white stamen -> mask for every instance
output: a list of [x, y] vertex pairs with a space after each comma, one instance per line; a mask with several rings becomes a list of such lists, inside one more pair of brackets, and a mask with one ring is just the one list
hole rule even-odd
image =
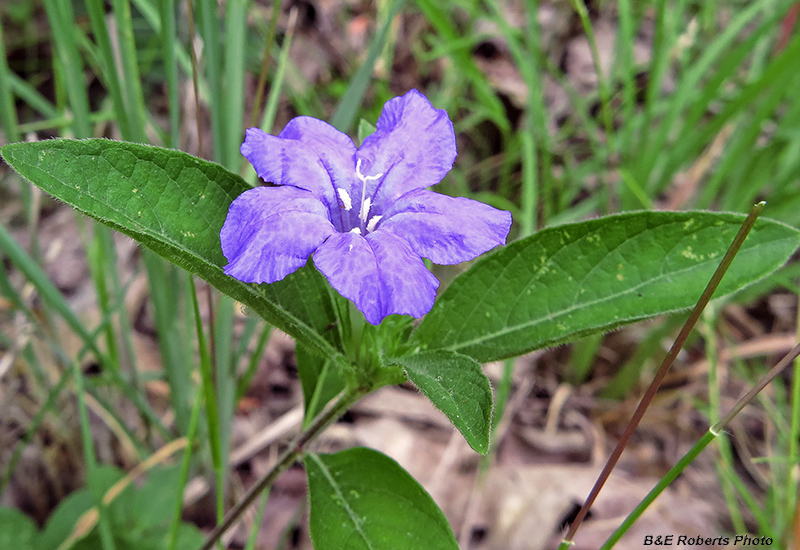
[[383, 177], [384, 173], [372, 176], [364, 176], [361, 172], [361, 167], [362, 159], [357, 159], [356, 172], [357, 176], [362, 182], [361, 206], [359, 216], [362, 222], [365, 223], [371, 206], [371, 198], [366, 197], [367, 189], [367, 181], [373, 181]]
[[351, 228], [350, 232], [358, 235], [361, 235], [361, 229], [358, 227], [356, 227], [352, 229]]
[[376, 215], [371, 218], [368, 223], [366, 228], [367, 232], [371, 232], [374, 231], [375, 227], [382, 217], [381, 215]]
[[362, 222], [366, 222], [367, 217], [371, 206], [371, 200], [368, 196], [364, 201], [362, 201], [361, 208], [359, 216]]
[[382, 173], [377, 175], [371, 176], [364, 176], [360, 170], [362, 159], [357, 159], [357, 164], [356, 168], [357, 176], [363, 182], [380, 179], [384, 174]]
[[345, 211], [350, 211], [352, 208], [352, 202], [351, 198], [345, 189], [341, 188], [337, 188], [337, 193], [344, 206]]

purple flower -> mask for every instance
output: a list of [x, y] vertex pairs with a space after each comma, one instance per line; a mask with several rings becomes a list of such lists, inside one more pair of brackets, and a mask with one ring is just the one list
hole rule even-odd
[[416, 89], [387, 102], [377, 123], [377, 130], [357, 149], [349, 137], [322, 121], [309, 117], [294, 117], [277, 137], [255, 128], [248, 129], [241, 150], [263, 180], [274, 183], [277, 187], [258, 187], [243, 193], [231, 205], [220, 235], [223, 254], [229, 262], [224, 271], [242, 282], [275, 283], [305, 264], [313, 252], [315, 266], [341, 295], [354, 302], [370, 323], [378, 324], [389, 314], [398, 313], [421, 317], [432, 308], [439, 283], [421, 260], [427, 258], [438, 264], [454, 264], [469, 260], [505, 242], [512, 215], [476, 201], [446, 196], [424, 189], [438, 183], [451, 168], [456, 155], [455, 133], [446, 111], [436, 109]]

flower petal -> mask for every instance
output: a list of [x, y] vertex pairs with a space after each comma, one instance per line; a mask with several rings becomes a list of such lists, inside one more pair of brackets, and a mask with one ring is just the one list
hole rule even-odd
[[358, 182], [355, 170], [355, 146], [350, 138], [327, 123], [310, 117], [303, 116], [292, 119], [278, 136], [269, 135], [257, 128], [248, 129], [241, 151], [254, 167], [257, 173], [263, 180], [280, 185], [290, 185], [310, 191], [320, 197], [333, 214], [338, 207], [337, 188], [345, 189], [351, 195], [354, 183]]
[[278, 281], [305, 264], [311, 254], [335, 229], [329, 220], [327, 208], [313, 193], [292, 187], [257, 187], [243, 193], [233, 201], [220, 234], [222, 251], [229, 263], [224, 267], [224, 272], [243, 282], [270, 283]]
[[392, 313], [407, 314], [419, 319], [433, 307], [439, 283], [438, 279], [429, 271], [420, 257], [406, 240], [388, 232], [372, 232], [366, 238], [375, 254], [378, 265], [385, 305], [385, 316]]
[[376, 260], [370, 246], [363, 237], [354, 233], [338, 233], [333, 235], [314, 252], [314, 264], [340, 294], [354, 303], [370, 323], [377, 324], [383, 319], [379, 277]]
[[334, 234], [314, 253], [314, 263], [341, 295], [354, 302], [357, 308], [363, 312], [368, 322], [377, 325], [389, 314], [410, 314], [419, 318], [431, 309], [439, 282], [426, 268], [421, 259], [404, 240], [389, 233], [382, 235], [374, 232], [365, 238], [354, 233]]
[[417, 254], [438, 264], [454, 264], [469, 260], [497, 246], [504, 244], [511, 225], [511, 214], [477, 201], [461, 197], [452, 197], [426, 190], [417, 190], [403, 196], [392, 205], [377, 226], [378, 232], [390, 232], [407, 240]]
[[365, 139], [357, 155], [361, 162], [361, 174], [365, 176], [385, 175], [376, 185], [371, 187], [372, 204], [389, 202], [412, 190], [437, 184], [452, 167], [456, 154], [456, 144], [453, 126], [446, 111], [435, 109], [423, 94], [414, 89], [404, 95], [390, 100], [386, 103], [377, 122], [377, 130]]

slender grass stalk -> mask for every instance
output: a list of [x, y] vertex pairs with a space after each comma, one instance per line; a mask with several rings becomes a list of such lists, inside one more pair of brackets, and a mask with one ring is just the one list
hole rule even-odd
[[130, 139], [131, 133], [131, 125], [130, 114], [123, 97], [121, 82], [122, 71], [117, 71], [116, 63], [113, 49], [106, 24], [105, 8], [103, 0], [87, 0], [86, 6], [90, 21], [93, 34], [98, 47], [98, 59], [101, 69], [100, 76], [105, 79], [103, 83], [108, 90], [111, 97], [117, 126], [124, 139]]
[[[137, 53], [133, 33], [130, 0], [113, 0], [113, 10], [117, 31], [116, 36], [119, 54], [119, 66], [124, 76], [122, 79], [124, 87], [126, 110], [128, 114], [130, 135], [128, 139], [147, 144], [146, 125], [146, 110], [137, 58]], [[116, 74], [112, 73], [107, 76]]]
[[[95, 231], [99, 238], [99, 243], [104, 259], [104, 268], [111, 287], [110, 291], [115, 301], [107, 303], [109, 314], [119, 313], [118, 318], [120, 338], [120, 364], [129, 373], [132, 386], [137, 391], [143, 394], [145, 389], [141, 382], [137, 358], [134, 350], [133, 339], [133, 330], [124, 303], [127, 286], [122, 284], [117, 267], [117, 256], [112, 231], [107, 227], [96, 223]], [[146, 416], [142, 416], [143, 424], [147, 427], [148, 433], [150, 429], [149, 420]], [[132, 283], [138, 271], [138, 267], [131, 276], [130, 281]]]
[[[655, 117], [656, 105], [660, 96], [666, 71], [669, 65], [669, 49], [671, 45], [667, 3], [666, 0], [656, 0], [654, 8], [655, 27], [653, 37], [651, 64], [648, 68], [648, 81], [645, 96], [645, 104], [637, 141], [641, 150], [646, 150], [651, 136], [652, 121]], [[650, 171], [643, 168], [634, 172], [637, 181], [646, 182]], [[638, 162], [637, 169], [641, 166]], [[666, 129], [661, 131], [667, 133]]]
[[608, 478], [619, 459], [624, 449], [656, 394], [662, 382], [676, 358], [731, 263], [741, 247], [766, 203], [760, 202], [753, 207], [733, 241], [681, 330], [674, 343], [636, 409], [630, 421], [587, 498], [560, 545], [559, 550], [566, 550], [570, 546], [575, 534]]
[[[748, 489], [743, 483], [735, 469], [735, 459], [730, 441], [726, 436], [719, 439], [718, 452], [719, 456], [715, 463], [715, 469], [717, 473], [732, 525], [736, 531], [741, 532], [747, 531], [740, 504], [737, 499], [737, 495], [741, 497], [747, 507], [754, 512], [755, 517], [759, 517], [758, 507]], [[762, 518], [758, 518], [758, 523], [763, 523]]]
[[69, 103], [69, 108], [73, 116], [71, 128], [76, 137], [91, 137], [92, 131], [89, 119], [89, 103], [81, 58], [78, 51], [74, 29], [75, 22], [72, 7], [72, 3], [55, 0], [44, 0], [45, 9], [52, 29], [56, 52], [57, 71], [64, 79], [64, 83]]
[[487, 477], [496, 458], [498, 438], [498, 428], [504, 419], [511, 391], [513, 380], [514, 359], [505, 359], [503, 366], [503, 374], [496, 391], [495, 408], [492, 418], [491, 438], [488, 452], [480, 458], [477, 474], [474, 481], [470, 497], [466, 505], [465, 519], [462, 525], [458, 538], [465, 550], [470, 550], [470, 531], [474, 524], [472, 518], [475, 518], [476, 507], [485, 491]]
[[111, 530], [107, 506], [103, 500], [102, 489], [98, 486], [99, 478], [97, 474], [97, 461], [95, 453], [94, 444], [85, 396], [85, 391], [83, 374], [77, 361], [71, 361], [72, 376], [76, 387], [76, 395], [78, 403], [81, 436], [84, 458], [87, 470], [88, 484], [92, 492], [99, 515], [99, 533], [103, 550], [113, 550], [115, 546]]
[[757, 149], [757, 143], [763, 133], [763, 129], [787, 97], [793, 97], [798, 82], [797, 73], [791, 70], [783, 73], [775, 73], [772, 81], [767, 83], [764, 93], [758, 97], [756, 106], [742, 105], [748, 110], [755, 106], [754, 113], [739, 117], [739, 122], [724, 145], [721, 157], [717, 164], [714, 174], [706, 182], [698, 204], [703, 207], [712, 202], [712, 197], [717, 196], [722, 200], [722, 208], [728, 209], [743, 204], [759, 190], [752, 188], [762, 183], [757, 180], [750, 182], [735, 177], [738, 172], [748, 173], [742, 166], [749, 162], [748, 152]]
[[[90, 272], [94, 285], [101, 314], [106, 316], [111, 304], [111, 298], [108, 288], [106, 277], [106, 262], [105, 251], [101, 241], [103, 229], [109, 229], [98, 225], [94, 225], [95, 233], [92, 241], [86, 240], [86, 247]], [[119, 353], [116, 334], [113, 324], [109, 322], [106, 326], [105, 337], [109, 365], [120, 373]], [[79, 226], [85, 226], [81, 213], [76, 215]]]
[[[68, 368], [61, 375], [57, 383], [48, 390], [47, 398], [26, 429], [25, 433], [15, 447], [10, 458], [0, 481], [0, 496], [3, 492], [21, 457], [25, 447], [35, 434], [44, 421], [46, 414], [52, 410], [71, 376], [71, 372]], [[38, 319], [36, 315], [11, 288], [4, 269], [0, 268], [0, 287], [13, 304], [16, 309], [20, 310], [31, 323], [35, 323]], [[117, 303], [107, 312], [98, 325], [90, 334], [90, 341], [94, 342], [104, 332], [112, 317], [120, 307], [124, 307], [123, 297], [124, 291], [116, 293]], [[42, 336], [59, 364], [68, 365], [72, 361], [61, 348], [57, 342], [48, 336], [46, 331]], [[75, 356], [74, 361], [80, 364], [85, 356], [92, 351], [89, 342], [84, 341], [82, 346]], [[29, 365], [35, 367], [36, 355], [26, 353], [26, 359]], [[34, 367], [34, 373], [39, 371]]]
[[175, 0], [159, 0], [159, 13], [161, 21], [161, 30], [160, 35], [162, 47], [162, 59], [165, 70], [167, 101], [169, 116], [169, 128], [165, 145], [172, 148], [180, 148], [180, 93], [177, 62], [175, 52], [179, 44], [176, 39]]
[[[285, 78], [286, 69], [288, 65], [289, 54], [297, 18], [297, 10], [294, 6], [290, 12], [287, 28], [278, 58], [278, 63], [268, 96], [262, 119], [260, 123], [260, 129], [271, 134], [277, 112], [278, 105], [278, 101], [281, 95]], [[253, 167], [244, 157], [242, 160], [242, 171], [246, 180], [253, 186], [257, 179], [257, 175]]]
[[229, 511], [224, 520], [211, 533], [200, 550], [210, 550], [220, 538], [237, 520], [247, 508], [266, 488], [271, 486], [280, 474], [301, 456], [306, 445], [317, 438], [324, 429], [334, 422], [359, 399], [368, 392], [369, 388], [352, 388], [342, 393], [334, 404], [322, 412], [308, 428], [302, 432], [271, 468], [253, 485], [236, 505]]
[[14, 97], [10, 80], [11, 72], [7, 62], [2, 25], [2, 18], [0, 18], [0, 120], [6, 140], [10, 142], [15, 142], [20, 140], [17, 115], [14, 103]]
[[[578, 15], [589, 44], [592, 60], [598, 81], [598, 89], [600, 98], [603, 121], [605, 126], [608, 149], [610, 153], [615, 151], [615, 134], [610, 102], [610, 90], [608, 82], [602, 66], [593, 27], [586, 6], [582, 0], [570, 0], [575, 11]], [[613, 155], [609, 153], [609, 158]]]
[[63, 296], [48, 278], [44, 272], [11, 236], [6, 228], [0, 223], [0, 250], [3, 250], [11, 261], [34, 286], [45, 303], [62, 317], [67, 324], [80, 338], [94, 355], [114, 382], [119, 385], [123, 392], [156, 428], [165, 439], [170, 439], [169, 433], [156, 413], [140, 393], [136, 392], [118, 371], [108, 356], [100, 350], [89, 331], [75, 314]]
[[249, 347], [252, 342], [253, 337], [260, 323], [258, 318], [254, 317], [248, 317], [238, 339], [238, 343], [232, 351], [231, 356], [231, 361], [234, 369], [238, 369], [240, 363], [247, 353]]
[[[715, 40], [708, 44], [698, 59], [682, 74], [676, 90], [670, 96], [667, 109], [659, 123], [657, 132], [652, 131], [652, 119], [655, 115], [655, 108], [661, 88], [654, 89], [655, 81], [650, 81], [644, 119], [637, 142], [639, 143], [634, 173], [638, 182], [650, 192], [655, 188], [656, 164], [663, 161], [667, 141], [675, 135], [677, 126], [694, 142], [698, 124], [706, 114], [709, 104], [719, 98], [720, 88], [724, 82], [733, 76], [752, 49], [759, 36], [770, 23], [770, 19], [765, 21], [750, 35], [739, 44], [735, 44], [735, 40], [743, 31], [763, 10], [763, 4], [756, 3], [735, 16]], [[651, 70], [651, 79], [663, 78], [669, 59], [669, 48], [674, 39], [668, 44], [658, 43], [658, 49], [654, 51], [654, 66]], [[657, 39], [667, 42], [667, 36], [675, 35], [668, 21], [669, 15], [659, 13], [659, 25], [657, 29]], [[679, 157], [683, 162], [688, 156], [683, 152]], [[656, 51], [665, 60], [655, 56]], [[662, 81], [658, 79], [658, 85], [662, 86]], [[690, 106], [689, 113], [684, 112]]]
[[202, 127], [200, 117], [200, 113], [201, 105], [199, 87], [199, 75], [200, 71], [194, 43], [195, 37], [195, 13], [193, 0], [187, 0], [188, 8], [188, 15], [190, 43], [191, 69], [193, 88], [195, 103], [195, 115], [198, 144], [198, 155], [203, 156], [204, 152]]
[[636, 92], [635, 88], [636, 70], [633, 49], [635, 42], [635, 31], [632, 11], [631, 0], [619, 0], [617, 7], [619, 25], [615, 45], [615, 69], [611, 73], [612, 77], [619, 78], [622, 83], [622, 107], [620, 115], [620, 120], [625, 122], [618, 131], [617, 149], [622, 155], [630, 149], [635, 125], [634, 113], [636, 104]]
[[283, 87], [288, 60], [297, 20], [297, 8], [293, 7], [290, 12], [286, 31], [279, 55], [278, 63], [267, 100], [263, 116], [260, 122], [260, 128], [266, 132], [271, 132], [277, 112], [278, 102]]
[[[796, 67], [798, 57], [800, 57], [800, 36], [797, 36], [768, 66], [760, 79], [744, 87], [736, 97], [725, 105], [723, 109], [699, 131], [695, 127], [689, 135], [691, 139], [677, 143], [670, 156], [665, 173], [674, 172], [683, 159], [691, 157], [715, 136], [735, 117], [755, 102], [763, 95], [768, 87], [772, 86]], [[783, 80], [783, 84], [787, 85], [792, 79]], [[662, 186], [667, 178], [662, 176]]]
[[[502, 132], [509, 133], [511, 129], [502, 104], [483, 72], [477, 65], [469, 50], [465, 48], [461, 48], [452, 50], [451, 57], [458, 71], [459, 81], [468, 82], [476, 97], [478, 107], [485, 111], [482, 115], [494, 122]], [[418, 0], [414, 3], [434, 28], [439, 38], [446, 44], [459, 44], [464, 35], [463, 31], [456, 27], [454, 19], [448, 11], [442, 7], [443, 3], [432, 0]]]
[[[527, 111], [528, 121], [526, 125], [529, 134], [535, 145], [534, 159], [538, 157], [542, 161], [529, 165], [534, 175], [538, 176], [536, 169], [541, 174], [540, 185], [541, 220], [536, 223], [537, 228], [546, 227], [557, 202], [552, 166], [552, 142], [548, 126], [546, 112], [544, 72], [542, 69], [540, 60], [543, 50], [539, 20], [539, 0], [527, 0], [525, 4], [528, 23], [526, 27], [525, 44], [528, 57], [520, 65], [529, 69], [530, 75], [526, 80], [529, 89]], [[536, 212], [530, 212], [526, 215], [533, 214], [535, 222]], [[534, 198], [534, 208], [537, 206]]]
[[227, 151], [223, 144], [227, 143], [227, 137], [230, 131], [227, 124], [223, 124], [224, 109], [223, 104], [227, 99], [236, 100], [232, 98], [224, 98], [223, 78], [221, 66], [222, 57], [219, 22], [217, 11], [219, 7], [217, 0], [197, 0], [197, 20], [203, 44], [203, 65], [204, 73], [210, 89], [210, 101], [209, 106], [211, 118], [211, 134], [213, 145], [213, 153], [212, 157], [225, 166], [228, 166]]
[[180, 433], [187, 434], [190, 422], [190, 392], [191, 384], [190, 373], [193, 358], [186, 351], [189, 332], [184, 330], [180, 320], [183, 314], [181, 297], [186, 296], [184, 289], [188, 284], [189, 274], [172, 266], [147, 248], [142, 253], [142, 260], [150, 283], [149, 287], [158, 344], [167, 381], [170, 387], [169, 400]]
[[[105, 326], [105, 337], [108, 357], [117, 379], [122, 380], [123, 360], [130, 378], [130, 391], [138, 395], [145, 395], [140, 383], [135, 355], [132, 348], [130, 324], [124, 306], [118, 318], [121, 330], [117, 332], [113, 319], [117, 309], [117, 304], [124, 303], [124, 290], [120, 282], [116, 267], [116, 254], [110, 229], [100, 224], [92, 224], [94, 232], [92, 240], [86, 246], [90, 269], [101, 314], [111, 320]], [[151, 443], [151, 424], [146, 414], [140, 410], [141, 420]], [[78, 222], [82, 226], [83, 219], [79, 217]], [[121, 426], [125, 426], [125, 422], [117, 422]], [[107, 407], [110, 413], [112, 407]]]
[[[224, 92], [219, 99], [220, 104], [215, 107], [221, 111], [220, 123], [224, 124], [227, 130], [224, 134], [224, 154], [218, 153], [218, 158], [228, 169], [235, 170], [239, 163], [240, 156], [239, 148], [243, 140], [242, 126], [244, 122], [244, 104], [245, 100], [244, 83], [245, 61], [245, 41], [247, 37], [247, 27], [246, 22], [249, 0], [228, 0], [226, 4], [225, 23], [224, 76], [223, 86]], [[218, 127], [216, 131], [222, 130]]]
[[601, 333], [588, 336], [572, 344], [572, 349], [569, 364], [569, 370], [567, 373], [567, 378], [573, 386], [577, 386], [587, 380], [589, 376], [591, 368], [604, 339], [605, 335]]
[[[597, 79], [604, 133], [603, 137], [605, 142], [606, 156], [607, 162], [614, 158], [615, 146], [616, 139], [615, 134], [613, 116], [610, 103], [610, 89], [602, 65], [592, 24], [586, 7], [583, 0], [570, 0], [574, 10], [578, 15], [585, 33], [590, 50], [592, 61]], [[608, 168], [604, 166], [598, 166], [597, 174], [604, 199], [601, 203], [603, 214], [610, 214], [614, 209], [613, 198], [606, 173]]]
[[[717, 315], [707, 310], [704, 314], [705, 319], [701, 326], [701, 330], [706, 343], [706, 356], [708, 363], [708, 416], [710, 424], [714, 425], [720, 420], [721, 410], [721, 390], [719, 376], [718, 346], [717, 335], [713, 325], [713, 319]], [[735, 488], [730, 480], [737, 477], [733, 469], [733, 463], [731, 450], [726, 437], [720, 440], [720, 455], [715, 465], [719, 475], [724, 498], [733, 524], [738, 532], [742, 532], [744, 528], [743, 520], [735, 494]]]
[[495, 404], [495, 408], [492, 420], [493, 433], [498, 424], [503, 420], [511, 391], [513, 383], [514, 359], [506, 359], [503, 364], [503, 374], [496, 391]]
[[224, 512], [224, 498], [223, 483], [225, 466], [222, 461], [221, 451], [218, 402], [214, 387], [214, 379], [212, 361], [212, 354], [209, 349], [203, 328], [195, 286], [193, 278], [189, 278], [189, 291], [194, 313], [196, 334], [200, 360], [200, 369], [205, 405], [206, 418], [209, 434], [209, 446], [216, 478], [217, 504], [217, 513], [220, 519]]
[[195, 402], [192, 410], [186, 437], [188, 442], [181, 461], [179, 481], [176, 493], [173, 518], [170, 526], [169, 543], [168, 550], [175, 550], [177, 546], [179, 530], [182, 515], [183, 505], [183, 497], [189, 474], [194, 443], [198, 428], [201, 406], [203, 401], [202, 396], [199, 392], [195, 397]]
[[685, 469], [707, 446], [720, 435], [733, 418], [746, 406], [777, 376], [800, 356], [800, 344], [798, 344], [752, 388], [747, 392], [721, 420], [710, 427], [708, 431], [678, 462], [659, 482], [626, 519], [600, 549], [605, 550], [613, 547], [638, 519], [647, 508]]
[[275, 40], [277, 24], [280, 11], [281, 0], [273, 0], [271, 15], [268, 33], [264, 46], [264, 54], [258, 81], [256, 88], [256, 93], [250, 118], [250, 128], [258, 125], [259, 115], [261, 111], [261, 105], [266, 85], [267, 74], [272, 57], [272, 50]]
[[[72, 115], [57, 115], [52, 118], [38, 120], [20, 124], [18, 130], [23, 135], [30, 133], [34, 133], [45, 130], [56, 129], [64, 133], [69, 134], [69, 128], [73, 121]], [[111, 121], [115, 119], [115, 113], [111, 110], [104, 110], [95, 112], [89, 115], [89, 121], [91, 125]]]
[[[223, 466], [222, 472], [222, 484], [219, 492], [224, 506], [224, 497], [228, 491], [229, 469], [224, 467], [228, 462], [233, 423], [236, 410], [236, 399], [237, 379], [236, 364], [233, 359], [234, 321], [235, 304], [233, 300], [226, 296], [220, 294], [215, 313], [215, 318], [209, 320], [209, 325], [213, 322], [210, 334], [213, 339], [212, 354], [212, 366], [214, 375], [219, 423], [219, 451], [220, 461]], [[211, 287], [206, 287], [210, 303], [213, 291]]]
[[[27, 82], [17, 75], [13, 73], [6, 74], [7, 81], [10, 91], [44, 117], [50, 119], [62, 118], [56, 106], [47, 99], [37, 90]], [[19, 134], [24, 135], [25, 131], [20, 127]]]
[[44, 403], [34, 416], [30, 423], [26, 428], [24, 434], [15, 445], [13, 452], [4, 470], [2, 478], [0, 478], [0, 496], [3, 495], [25, 449], [45, 420], [47, 413], [54, 409], [57, 400], [61, 395], [72, 374], [68, 369], [62, 372], [58, 381], [50, 390]]
[[[162, 5], [162, 0], [130, 0], [132, 4], [142, 15], [156, 35], [163, 36], [165, 41], [173, 43], [172, 54], [177, 65], [186, 74], [191, 74], [193, 66], [190, 53], [186, 51], [181, 42], [177, 40], [178, 36], [175, 29], [175, 15], [174, 10], [165, 16], [163, 9], [167, 7], [175, 8], [175, 0], [166, 0], [172, 3], [171, 7]], [[207, 99], [209, 95], [208, 85], [202, 80], [199, 84], [200, 97]], [[191, 6], [186, 10], [193, 14]], [[194, 37], [194, 33], [190, 32], [191, 41]], [[164, 59], [168, 60], [168, 55], [164, 55]], [[190, 50], [194, 43], [190, 42]], [[190, 20], [191, 25], [195, 24]], [[155, 6], [157, 1], [159, 5]]]
[[257, 536], [259, 532], [263, 519], [270, 492], [268, 487], [262, 494], [258, 504], [254, 519], [246, 545], [244, 550], [255, 550], [255, 546], [257, 541]]
[[[110, 228], [100, 224], [92, 223], [94, 236], [86, 248], [100, 310], [104, 317], [108, 316], [111, 320], [106, 326], [106, 336], [107, 354], [120, 380], [124, 371], [130, 377], [130, 390], [139, 395], [144, 395], [144, 389], [140, 382], [137, 363], [132, 341], [132, 329], [124, 306], [125, 290], [121, 284], [116, 266], [116, 252]], [[140, 411], [141, 420], [147, 434], [148, 440], [152, 440], [151, 424], [147, 415]], [[117, 317], [119, 325], [119, 331], [112, 320], [117, 312], [121, 313]], [[82, 225], [83, 218], [79, 218], [79, 225]], [[123, 304], [123, 308], [118, 308], [118, 304]]]
[[[507, 19], [496, 2], [489, 1], [485, 3], [487, 9], [493, 13], [493, 19], [503, 31], [509, 48], [528, 90], [525, 124], [520, 131], [522, 154], [522, 209], [520, 238], [532, 234], [535, 229], [548, 223], [555, 200], [553, 193], [552, 160], [550, 152], [550, 133], [547, 126], [543, 74], [540, 65], [541, 49], [541, 33], [538, 20], [539, 6], [538, 0], [526, 0], [527, 26], [523, 42], [517, 39]], [[508, 158], [513, 159], [514, 155], [509, 154]]]
[[262, 329], [254, 350], [249, 359], [243, 374], [240, 378], [238, 383], [235, 401], [237, 403], [242, 399], [249, 388], [257, 369], [272, 330], [271, 325], [265, 325]]
[[[536, 144], [533, 134], [532, 124], [528, 123], [520, 135], [522, 146], [522, 197], [521, 204], [522, 212], [520, 222], [520, 239], [532, 234], [538, 225], [537, 204], [542, 197], [538, 192], [538, 168]], [[531, 114], [527, 115], [530, 119]]]

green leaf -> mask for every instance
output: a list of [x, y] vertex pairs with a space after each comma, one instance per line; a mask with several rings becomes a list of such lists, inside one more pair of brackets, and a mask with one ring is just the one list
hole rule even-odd
[[[442, 348], [465, 354], [483, 362], [517, 355], [662, 314], [693, 307], [743, 222], [743, 215], [702, 212], [639, 212], [623, 214], [546, 229], [482, 258], [450, 285], [418, 327], [411, 340], [423, 347]], [[758, 221], [717, 289], [716, 297], [730, 294], [776, 271], [800, 245], [800, 230], [769, 220]]]
[[38, 533], [34, 523], [30, 518], [18, 510], [9, 508], [0, 508], [0, 548], [19, 550], [32, 550], [37, 547], [35, 543]]
[[312, 266], [307, 265], [279, 282], [268, 285], [242, 283], [224, 274], [222, 269], [226, 262], [219, 243], [219, 234], [231, 202], [240, 194], [250, 188], [242, 178], [213, 163], [199, 159], [182, 152], [149, 146], [101, 139], [79, 140], [58, 139], [31, 143], [17, 143], [4, 146], [0, 150], [7, 163], [24, 177], [45, 191], [80, 211], [129, 236], [171, 261], [206, 280], [213, 286], [249, 307], [269, 322], [307, 345], [311, 350], [324, 356], [340, 358], [337, 332], [329, 329], [335, 318], [326, 281]]
[[[72, 534], [78, 522], [85, 513], [95, 506], [95, 498], [89, 488], [84, 488], [71, 493], [68, 497], [61, 501], [48, 519], [39, 541], [38, 550], [56, 550]], [[98, 491], [104, 495], [116, 483], [124, 477], [124, 472], [112, 466], [99, 466], [92, 472], [95, 477], [92, 481]], [[97, 530], [94, 528], [74, 546], [78, 548], [85, 544], [84, 548], [92, 548], [91, 542], [97, 535]], [[111, 519], [114, 520], [115, 513], [109, 508]], [[123, 491], [130, 495], [130, 486]]]
[[458, 550], [457, 542], [445, 517], [428, 493], [395, 461], [379, 452], [365, 448], [354, 448], [333, 454], [306, 454], [304, 461], [308, 480], [310, 508], [310, 528], [315, 550]]
[[400, 365], [405, 371], [408, 377], [437, 408], [446, 414], [453, 424], [463, 435], [471, 447], [482, 455], [488, 451], [493, 403], [492, 391], [488, 378], [483, 374], [480, 364], [470, 357], [446, 350], [422, 351], [390, 362]]
[[130, 530], [139, 532], [147, 529], [160, 528], [162, 535], [167, 532], [171, 521], [175, 505], [174, 501], [179, 490], [179, 483], [180, 475], [178, 466], [172, 466], [168, 468], [155, 468], [149, 472], [145, 483], [123, 501], [118, 499], [114, 501], [114, 506], [119, 505], [121, 511], [129, 513], [129, 519], [134, 519]]
[[61, 501], [48, 519], [46, 524], [40, 535], [38, 550], [56, 550], [61, 543], [72, 533], [74, 526], [83, 514], [93, 507], [94, 499], [89, 489], [82, 489], [71, 493], [68, 497]]

